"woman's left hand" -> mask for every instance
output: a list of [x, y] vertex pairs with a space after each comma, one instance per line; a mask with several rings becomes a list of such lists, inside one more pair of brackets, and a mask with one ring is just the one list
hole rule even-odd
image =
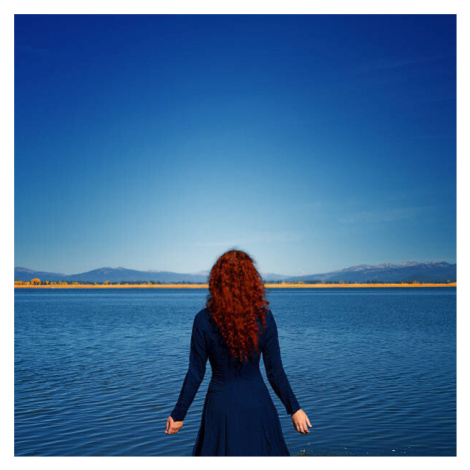
[[165, 433], [168, 434], [175, 434], [181, 429], [183, 425], [183, 421], [174, 421], [172, 417], [170, 415], [167, 420]]

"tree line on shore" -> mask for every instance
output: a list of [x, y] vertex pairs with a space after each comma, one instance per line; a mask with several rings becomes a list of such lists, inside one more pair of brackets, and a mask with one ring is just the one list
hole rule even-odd
[[[150, 281], [137, 281], [115, 282], [106, 281], [102, 282], [72, 281], [42, 281], [38, 278], [34, 278], [29, 281], [15, 281], [15, 286], [77, 286], [81, 285], [112, 286], [159, 285], [204, 285], [208, 282], [200, 282], [182, 281], [172, 282]], [[294, 281], [280, 281], [265, 281], [264, 284], [281, 285], [293, 285], [316, 284], [325, 284], [329, 285], [334, 284], [342, 285], [363, 284], [387, 284], [387, 282], [374, 280], [367, 281], [358, 283], [353, 281], [322, 281], [316, 280]], [[414, 280], [409, 280], [405, 281], [394, 281], [388, 282], [395, 284], [426, 284], [426, 282], [421, 282]], [[447, 280], [445, 283], [450, 284], [451, 280]]]

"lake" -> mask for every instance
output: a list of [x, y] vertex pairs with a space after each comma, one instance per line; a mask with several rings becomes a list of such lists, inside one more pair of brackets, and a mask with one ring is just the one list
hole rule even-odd
[[[178, 434], [171, 436], [164, 434], [167, 418], [175, 405], [188, 367], [191, 328], [195, 314], [204, 307], [208, 291], [204, 289], [15, 289], [15, 456], [189, 456], [198, 431], [204, 399], [212, 373], [209, 362], [204, 380]], [[438, 288], [376, 288], [270, 289], [267, 296], [278, 326], [281, 351], [285, 371], [300, 404], [313, 425], [309, 435], [296, 433], [281, 402], [271, 389], [262, 364], [262, 374], [279, 413], [286, 442], [292, 456], [456, 456], [456, 287]]]

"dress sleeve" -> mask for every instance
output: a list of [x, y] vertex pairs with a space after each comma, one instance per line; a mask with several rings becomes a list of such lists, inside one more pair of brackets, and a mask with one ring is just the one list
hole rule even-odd
[[193, 401], [200, 385], [205, 375], [207, 358], [207, 352], [204, 334], [200, 326], [199, 316], [196, 316], [193, 324], [190, 349], [189, 366], [187, 373], [185, 377], [179, 397], [175, 407], [170, 415], [174, 421], [183, 421], [189, 408]]
[[288, 414], [292, 415], [301, 408], [293, 392], [284, 370], [282, 362], [278, 337], [277, 325], [271, 312], [266, 315], [266, 327], [264, 333], [265, 337], [263, 343], [262, 351], [267, 377], [275, 393], [281, 400], [285, 407]]

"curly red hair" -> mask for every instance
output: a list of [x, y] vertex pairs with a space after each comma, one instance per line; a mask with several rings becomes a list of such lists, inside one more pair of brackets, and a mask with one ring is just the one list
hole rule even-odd
[[265, 290], [261, 276], [254, 265], [254, 261], [247, 253], [237, 250], [229, 250], [218, 258], [211, 271], [209, 279], [209, 296], [206, 304], [215, 322], [219, 327], [233, 357], [237, 358], [240, 362], [251, 357], [254, 348], [259, 353], [258, 337], [259, 331], [258, 318], [264, 330], [265, 325], [265, 318], [269, 303], [265, 298]]

